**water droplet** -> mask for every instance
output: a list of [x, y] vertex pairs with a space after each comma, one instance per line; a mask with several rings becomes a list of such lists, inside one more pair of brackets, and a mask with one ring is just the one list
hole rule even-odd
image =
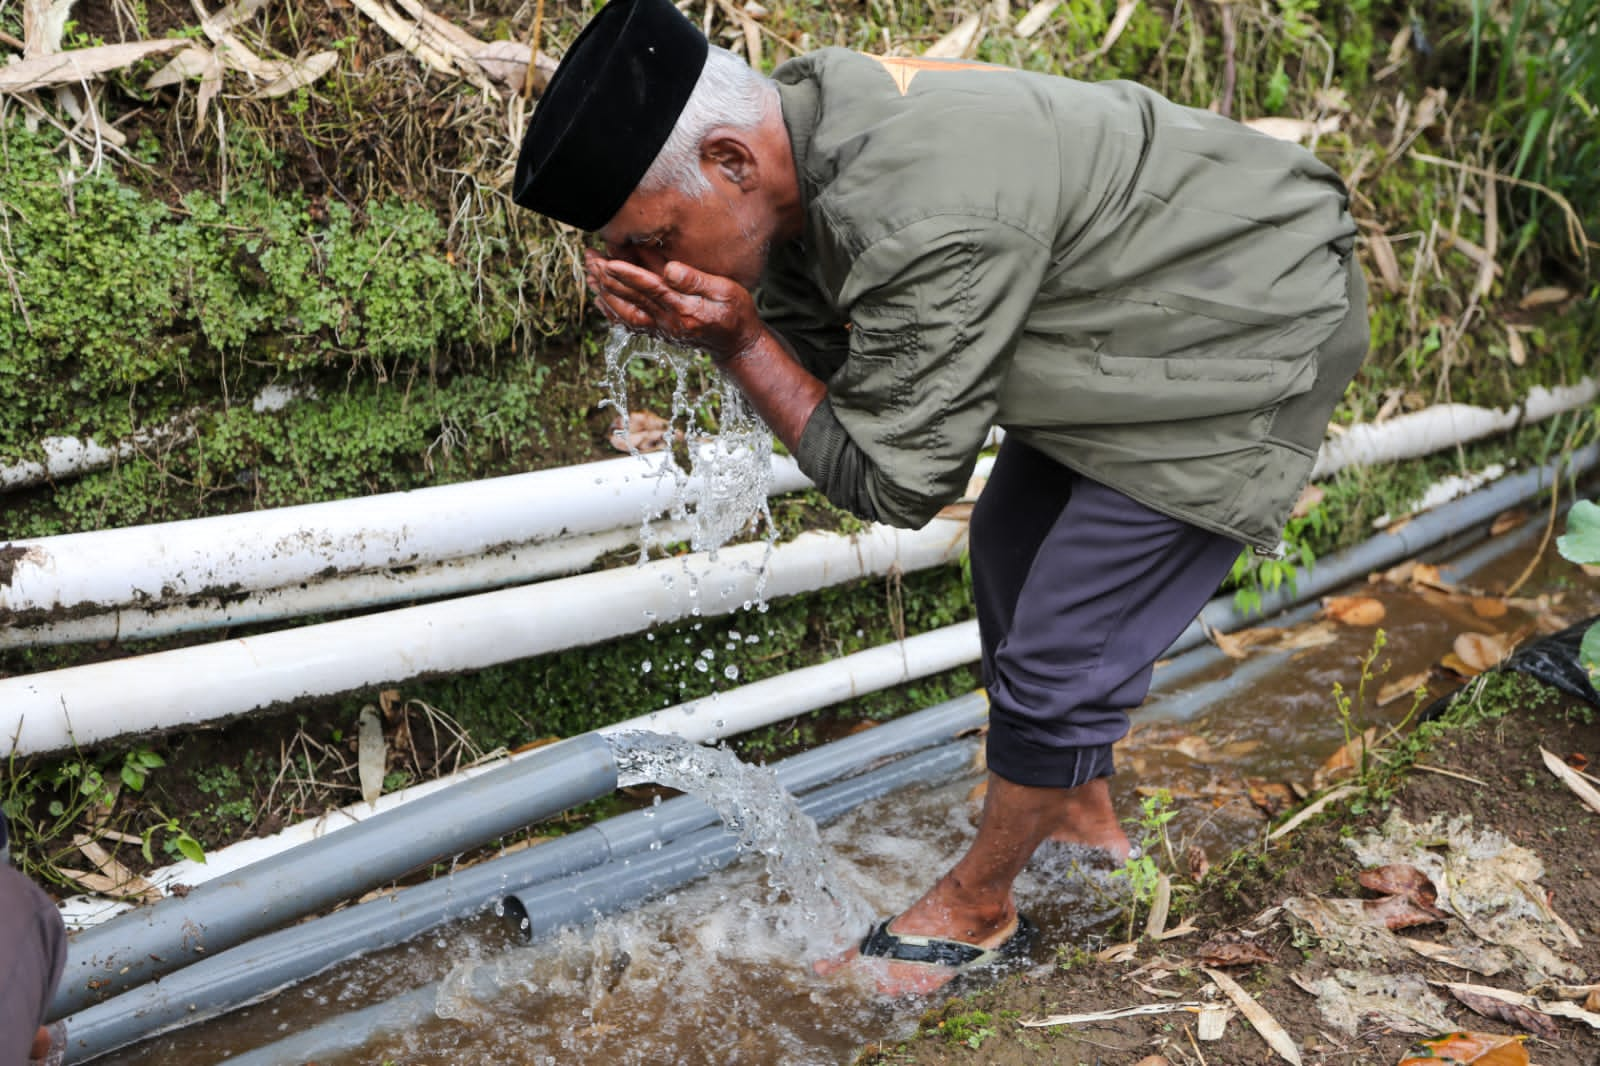
[[640, 665], [640, 669], [642, 673], [650, 673], [653, 667], [651, 660], [644, 660]]
[[740, 671], [737, 665], [730, 664], [724, 668], [724, 675], [731, 680], [736, 680], [739, 676]]
[[707, 662], [703, 659], [696, 659], [694, 664], [697, 671], [703, 673], [707, 672], [709, 668]]

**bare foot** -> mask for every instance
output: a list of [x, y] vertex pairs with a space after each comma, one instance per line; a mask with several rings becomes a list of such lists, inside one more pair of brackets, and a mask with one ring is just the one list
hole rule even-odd
[[1104, 850], [1120, 863], [1131, 855], [1131, 845], [1117, 818], [1111, 802], [1107, 778], [1098, 778], [1068, 792], [1057, 828], [1046, 838], [1053, 843], [1079, 845]]

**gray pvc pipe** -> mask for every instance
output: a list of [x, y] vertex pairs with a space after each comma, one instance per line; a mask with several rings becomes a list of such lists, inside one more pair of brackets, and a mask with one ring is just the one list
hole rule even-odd
[[[619, 908], [665, 892], [732, 862], [738, 855], [737, 839], [719, 825], [698, 831], [661, 850], [640, 854], [626, 864], [612, 862], [519, 896], [522, 905], [541, 917], [531, 931], [541, 933], [565, 926], [582, 926]], [[334, 1018], [266, 1047], [227, 1057], [227, 1066], [282, 1066], [287, 1063], [322, 1062], [357, 1050], [385, 1033], [415, 1028], [420, 1018], [432, 1018], [441, 982], [435, 982], [381, 1003]], [[977, 741], [962, 741], [915, 754], [862, 775], [818, 790], [798, 802], [804, 811], [821, 823], [862, 803], [910, 785], [937, 782], [973, 765]], [[487, 998], [495, 993], [493, 985], [476, 991]]]
[[411, 870], [457, 854], [615, 790], [618, 775], [609, 744], [596, 734], [588, 734], [547, 747], [508, 765], [243, 868], [235, 873], [197, 886], [184, 898], [171, 897], [80, 933], [69, 945], [66, 975], [49, 1011], [57, 1019], [289, 922], [392, 881]]
[[1500, 512], [1526, 501], [1567, 473], [1575, 476], [1588, 472], [1600, 458], [1600, 444], [1591, 444], [1551, 463], [1504, 478], [1490, 486], [1416, 516], [1396, 530], [1382, 532], [1358, 545], [1297, 572], [1293, 590], [1286, 585], [1263, 595], [1260, 610], [1239, 612], [1230, 597], [1213, 600], [1165, 653], [1172, 656], [1207, 642], [1204, 628], [1226, 632], [1317, 597], [1334, 588], [1418, 554], [1456, 534], [1487, 523]]
[[[401, 891], [265, 935], [204, 958], [172, 974], [85, 1009], [67, 1019], [71, 1062], [82, 1062], [168, 1030], [214, 1017], [269, 995], [350, 958], [402, 942], [448, 920], [478, 913], [503, 896], [624, 858], [715, 825], [718, 816], [693, 796], [681, 796], [654, 807], [624, 814], [544, 844], [485, 862]], [[783, 760], [773, 767], [780, 785], [795, 794], [864, 770], [881, 761], [946, 743], [983, 725], [987, 702], [979, 694], [970, 694]]]

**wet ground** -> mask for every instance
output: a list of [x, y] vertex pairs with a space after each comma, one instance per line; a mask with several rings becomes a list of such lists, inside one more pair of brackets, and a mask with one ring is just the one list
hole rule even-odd
[[[338, 1063], [845, 1063], [871, 1042], [905, 1037], [929, 1003], [883, 1004], [858, 977], [816, 978], [793, 935], [778, 932], [782, 901], [772, 902], [760, 863], [747, 862], [630, 914], [531, 948], [515, 945], [505, 924], [490, 918], [441, 931], [405, 947], [348, 965], [259, 1006], [101, 1061], [123, 1064], [209, 1064], [431, 981], [445, 981], [435, 1011]], [[1141, 723], [1123, 746], [1115, 789], [1120, 811], [1132, 819], [1157, 788], [1169, 790], [1179, 814], [1167, 830], [1182, 863], [1197, 849], [1214, 862], [1259, 836], [1271, 812], [1292, 804], [1348, 736], [1333, 693], [1337, 684], [1352, 696], [1355, 729], [1397, 723], [1412, 713], [1419, 699], [1402, 695], [1377, 708], [1378, 697], [1424, 685], [1432, 696], [1461, 684], [1462, 678], [1438, 666], [1466, 634], [1524, 634], [1600, 612], [1600, 585], [1551, 554], [1505, 610], [1473, 600], [1494, 599], [1527, 568], [1526, 549], [1471, 577], [1471, 588], [1458, 588], [1449, 570], [1393, 574], [1394, 580], [1345, 591], [1381, 603], [1385, 617], [1376, 625], [1322, 623], [1300, 629], [1305, 644], [1260, 684], [1229, 689], [1225, 698], [1193, 721]], [[878, 913], [890, 914], [908, 904], [971, 838], [979, 775], [880, 800], [823, 830], [848, 879]], [[1101, 948], [1126, 932], [1112, 922], [1122, 898], [1119, 883], [1085, 876], [1071, 855], [1041, 858], [1019, 886], [1019, 901], [1045, 932], [1035, 962], [1048, 972], [1059, 948]], [[487, 1001], [458, 993], [490, 968], [505, 992]], [[1380, 627], [1386, 642], [1360, 681]]]

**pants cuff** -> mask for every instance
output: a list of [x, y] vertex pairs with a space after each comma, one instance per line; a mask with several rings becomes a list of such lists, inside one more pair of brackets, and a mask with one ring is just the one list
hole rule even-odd
[[992, 720], [986, 743], [986, 757], [988, 769], [1011, 783], [1029, 787], [1073, 788], [1098, 778], [1111, 776], [1115, 771], [1111, 744], [1082, 747], [1044, 747], [1027, 743], [1012, 730], [999, 726]]

